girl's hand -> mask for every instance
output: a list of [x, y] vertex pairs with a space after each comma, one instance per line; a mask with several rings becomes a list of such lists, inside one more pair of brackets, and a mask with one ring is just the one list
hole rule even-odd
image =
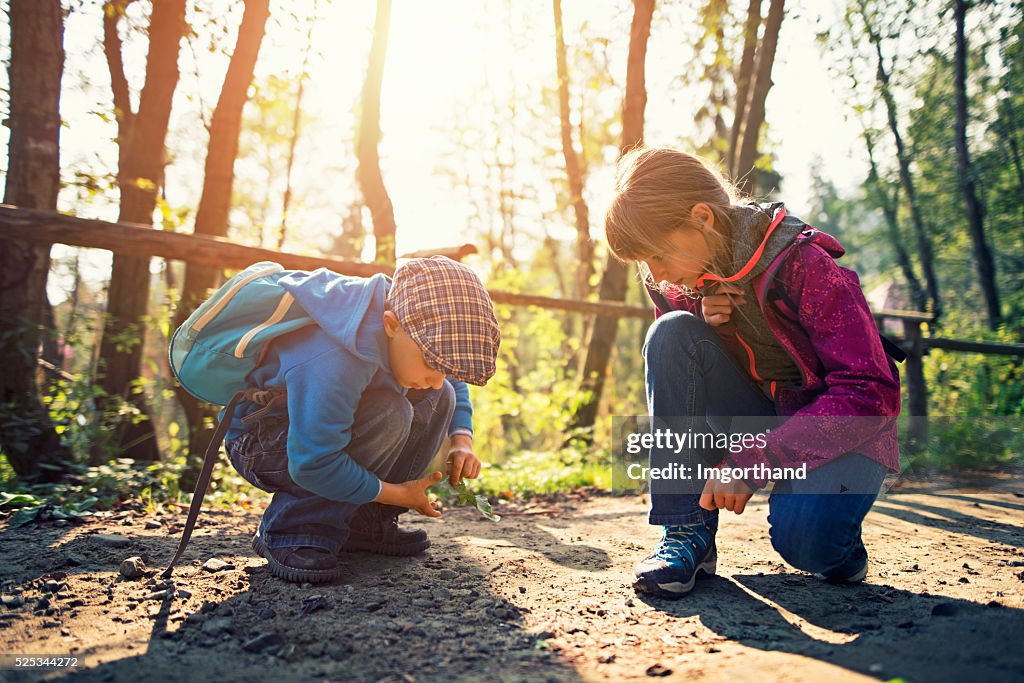
[[728, 323], [736, 303], [745, 303], [746, 299], [742, 295], [744, 290], [734, 285], [722, 284], [717, 287], [715, 294], [704, 296], [701, 301], [702, 313], [705, 320], [710, 326], [720, 326]]
[[708, 479], [699, 500], [699, 506], [707, 510], [724, 509], [732, 511], [738, 514], [742, 514], [748, 501], [752, 496], [753, 492], [745, 483], [738, 481], [732, 481], [728, 483], [724, 483], [716, 479]]
[[434, 472], [422, 478], [398, 484], [383, 482], [381, 492], [375, 500], [376, 502], [410, 508], [415, 510], [428, 517], [440, 517], [441, 513], [436, 509], [427, 496], [425, 491], [443, 478], [442, 472]]
[[446, 472], [453, 486], [458, 486], [462, 477], [474, 479], [479, 475], [482, 466], [481, 462], [474, 453], [472, 447], [472, 438], [464, 434], [459, 434], [451, 437], [451, 443], [446, 462]]

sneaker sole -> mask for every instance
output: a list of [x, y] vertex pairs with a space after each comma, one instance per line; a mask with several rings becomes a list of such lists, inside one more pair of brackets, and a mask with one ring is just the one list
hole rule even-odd
[[845, 578], [835, 579], [837, 578], [829, 578], [819, 573], [814, 574], [815, 578], [827, 583], [838, 585], [847, 585], [860, 583], [866, 578], [867, 570], [867, 563], [865, 563], [861, 570], [850, 576]]
[[272, 575], [290, 582], [299, 583], [321, 583], [337, 579], [342, 575], [342, 568], [320, 570], [302, 569], [287, 566], [275, 559], [272, 555], [268, 546], [257, 535], [252, 538], [252, 549], [267, 561]]
[[428, 549], [431, 545], [430, 539], [427, 539], [419, 543], [394, 545], [373, 543], [369, 541], [354, 540], [346, 543], [340, 551], [344, 553], [359, 552], [371, 553], [380, 555], [401, 557], [419, 554]]
[[635, 590], [646, 593], [672, 599], [678, 599], [692, 591], [698, 579], [707, 579], [715, 576], [717, 568], [717, 552], [716, 550], [698, 566], [688, 582], [675, 582], [661, 583], [647, 579], [636, 579], [633, 585]]

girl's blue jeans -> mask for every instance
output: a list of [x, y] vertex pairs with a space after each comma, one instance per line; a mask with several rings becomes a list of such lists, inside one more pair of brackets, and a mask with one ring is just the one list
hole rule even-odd
[[[250, 484], [274, 494], [262, 518], [258, 533], [270, 548], [301, 546], [318, 548], [333, 553], [338, 553], [348, 537], [348, 522], [360, 505], [324, 498], [295, 484], [288, 473], [287, 445], [288, 421], [286, 417], [268, 417], [257, 422], [249, 431], [226, 444], [227, 454], [233, 466]], [[417, 478], [429, 465], [445, 437], [454, 409], [455, 399], [453, 387], [446, 381], [439, 390], [410, 391], [407, 396], [391, 390], [365, 391], [358, 404], [347, 454], [385, 482], [400, 483]]]
[[[674, 312], [661, 316], [648, 330], [644, 348], [647, 397], [653, 428], [662, 427], [678, 431], [757, 434], [780, 423], [773, 403], [737, 364], [712, 327], [688, 312]], [[865, 456], [850, 452], [807, 473], [807, 479], [776, 482], [768, 503], [771, 544], [789, 564], [801, 570], [837, 577], [850, 576], [861, 568], [868, 557], [861, 539], [862, 522], [876, 498], [887, 469]], [[656, 525], [683, 525], [707, 522], [717, 529], [718, 511], [707, 511], [697, 504], [705, 481], [698, 479], [688, 482], [651, 479], [650, 523]], [[697, 462], [706, 467], [716, 464], [728, 453], [710, 448], [684, 448], [678, 453], [672, 447], [651, 448], [650, 466], [661, 468], [671, 463], [685, 464], [695, 473]], [[848, 492], [838, 493], [842, 482], [850, 483]]]

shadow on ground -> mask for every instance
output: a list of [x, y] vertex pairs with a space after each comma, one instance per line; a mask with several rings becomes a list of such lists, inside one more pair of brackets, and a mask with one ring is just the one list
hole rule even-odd
[[[0, 620], [0, 641], [12, 636], [18, 650], [0, 645], [0, 654], [72, 653], [86, 665], [69, 671], [0, 672], [0, 679], [97, 681], [232, 680], [437, 680], [576, 681], [579, 675], [524, 628], [524, 610], [489, 590], [486, 570], [451, 543], [438, 544], [424, 555], [411, 558], [392, 558], [363, 554], [344, 555], [345, 576], [329, 585], [289, 584], [271, 576], [264, 561], [249, 549], [250, 534], [239, 530], [256, 527], [256, 515], [205, 514], [200, 530], [171, 580], [159, 580], [159, 569], [174, 548], [174, 530], [147, 532], [88, 524], [72, 531], [38, 526], [0, 531], [5, 558], [0, 564], [5, 590], [23, 601], [3, 611], [14, 616]], [[143, 555], [155, 570], [138, 580], [126, 580], [117, 573], [119, 560], [131, 555]], [[199, 564], [213, 556], [229, 565], [212, 573]], [[107, 537], [113, 531], [128, 538], [112, 546]], [[174, 525], [175, 515], [163, 519]]]
[[[730, 578], [716, 577], [700, 581], [692, 594], [678, 601], [642, 596], [645, 603], [680, 620], [698, 616], [704, 626], [726, 639], [755, 649], [801, 655], [883, 680], [898, 678], [914, 681], [945, 680], [1019, 680], [1024, 667], [1024, 652], [1011, 643], [1024, 642], [1024, 611], [992, 603], [988, 605], [912, 593], [882, 585], [828, 586], [801, 574], [737, 575]], [[822, 591], [830, 594], [822, 601]]]

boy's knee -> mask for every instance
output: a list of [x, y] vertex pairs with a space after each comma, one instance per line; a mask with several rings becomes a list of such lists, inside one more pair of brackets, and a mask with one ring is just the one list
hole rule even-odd
[[798, 569], [813, 573], [822, 573], [839, 565], [847, 559], [860, 537], [860, 523], [844, 522], [833, 516], [814, 514], [813, 506], [802, 505], [800, 500], [792, 504], [774, 501], [769, 519], [770, 527], [769, 532], [772, 546], [788, 564]]
[[670, 349], [685, 349], [690, 347], [695, 339], [706, 337], [710, 329], [706, 322], [691, 313], [683, 311], [675, 311], [665, 314], [660, 317], [649, 327], [643, 348], [644, 359], [659, 358], [663, 350]]
[[437, 408], [438, 412], [446, 412], [454, 410], [456, 399], [455, 389], [448, 379], [445, 379], [440, 389], [440, 394], [438, 398]]
[[414, 416], [413, 406], [403, 394], [393, 391], [371, 391], [364, 394], [360, 403], [353, 428], [354, 433], [359, 435], [361, 441], [365, 439], [373, 442], [372, 446], [376, 451], [386, 452], [402, 446], [408, 437]]

